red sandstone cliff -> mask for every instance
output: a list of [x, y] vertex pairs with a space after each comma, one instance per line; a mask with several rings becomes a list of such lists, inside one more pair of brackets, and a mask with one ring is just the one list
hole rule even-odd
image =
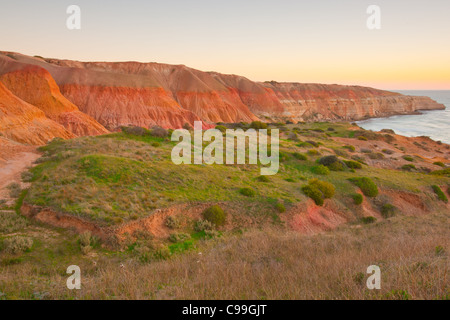
[[61, 125], [46, 117], [43, 111], [32, 105], [27, 103], [14, 95], [0, 82], [0, 132], [3, 137], [25, 144], [41, 145], [56, 137], [60, 137], [66, 139], [75, 137], [75, 135], [68, 131]]
[[[83, 112], [90, 116], [109, 129], [115, 129], [119, 126], [131, 124], [148, 127], [156, 123], [165, 127], [179, 127], [186, 122], [191, 123], [195, 120], [202, 120], [209, 123], [250, 121], [259, 119], [276, 121], [281, 120], [303, 121], [312, 120], [355, 120], [370, 117], [409, 113], [424, 109], [444, 109], [443, 105], [439, 104], [427, 97], [412, 97], [386, 91], [354, 86], [266, 82], [264, 83], [253, 82], [243, 77], [212, 72], [203, 72], [180, 65], [172, 65], [153, 63], [121, 62], [117, 63], [97, 62], [83, 62], [32, 57], [14, 53], [0, 53], [0, 74], [11, 73], [18, 69], [17, 65], [38, 66], [46, 70], [56, 82], [63, 95]], [[10, 89], [14, 92], [16, 85], [12, 83]]]

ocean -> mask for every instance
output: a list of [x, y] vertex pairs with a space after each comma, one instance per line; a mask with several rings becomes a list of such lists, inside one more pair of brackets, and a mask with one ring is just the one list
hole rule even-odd
[[375, 118], [357, 122], [359, 126], [365, 129], [377, 131], [384, 129], [392, 129], [398, 134], [411, 137], [420, 136], [428, 136], [434, 140], [441, 141], [450, 144], [450, 91], [395, 91], [406, 95], [417, 96], [427, 96], [438, 102], [443, 104], [446, 106], [446, 110], [428, 111], [421, 111], [421, 115], [405, 115], [393, 116], [386, 118]]

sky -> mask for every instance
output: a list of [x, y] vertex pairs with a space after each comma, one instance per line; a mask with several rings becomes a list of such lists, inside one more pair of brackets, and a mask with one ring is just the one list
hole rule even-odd
[[[268, 81], [364, 85], [382, 89], [401, 90], [409, 89], [450, 90], [450, 0], [338, 0], [317, 0], [311, 1], [289, 0], [221, 0], [129, 0], [125, 1], [83, 0], [18, 0], [12, 1], [0, 0], [0, 50], [47, 57], [86, 61], [132, 61], [183, 64], [200, 70], [242, 75], [254, 81]], [[81, 10], [81, 30], [69, 30], [65, 24], [69, 16], [66, 12], [68, 5], [78, 5]], [[368, 5], [379, 5], [381, 29], [371, 30], [367, 27]]]

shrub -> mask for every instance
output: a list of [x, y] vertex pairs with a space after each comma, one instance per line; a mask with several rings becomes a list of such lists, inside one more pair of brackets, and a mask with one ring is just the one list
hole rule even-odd
[[358, 138], [356, 139], [364, 141], [368, 141], [368, 138], [367, 138], [363, 136], [358, 136]]
[[447, 166], [442, 162], [434, 162], [433, 164], [444, 168]]
[[175, 229], [180, 227], [180, 223], [179, 219], [178, 219], [174, 216], [168, 216], [166, 219], [165, 223], [166, 227], [170, 228], [171, 229]]
[[307, 160], [307, 156], [303, 154], [296, 152], [292, 154], [295, 159], [304, 161]]
[[339, 160], [336, 156], [332, 155], [328, 156], [326, 156], [319, 159], [318, 162], [318, 163], [327, 167], [331, 170], [334, 171], [342, 171], [344, 168], [343, 162]]
[[216, 205], [214, 205], [207, 209], [202, 213], [204, 219], [210, 222], [217, 227], [220, 226], [224, 225], [226, 220], [227, 214], [220, 206]]
[[257, 129], [267, 129], [268, 125], [267, 124], [260, 121], [254, 121], [250, 124], [250, 128]]
[[151, 135], [155, 137], [158, 137], [163, 138], [168, 136], [168, 131], [165, 129], [159, 126], [153, 126], [151, 129]]
[[368, 154], [372, 153], [372, 150], [370, 149], [362, 148], [359, 150], [363, 153]]
[[370, 153], [367, 155], [370, 159], [375, 160], [381, 160], [385, 158], [384, 154], [382, 153]]
[[288, 135], [288, 139], [294, 141], [298, 141], [298, 135], [295, 133], [293, 132]]
[[431, 174], [436, 175], [445, 176], [449, 176], [450, 178], [450, 168], [445, 168], [447, 169], [439, 170], [431, 172]]
[[406, 155], [402, 157], [403, 159], [407, 161], [412, 162], [414, 161], [414, 158], [411, 156]]
[[32, 181], [34, 174], [29, 171], [25, 171], [21, 173], [21, 178], [23, 182], [31, 182], [31, 179]]
[[416, 170], [416, 166], [413, 164], [406, 164], [402, 166], [401, 169], [407, 171], [412, 171]]
[[352, 152], [355, 152], [356, 148], [354, 146], [350, 145], [347, 145], [342, 147]]
[[315, 149], [311, 149], [306, 152], [310, 155], [315, 156], [315, 155], [319, 155], [321, 153], [317, 150]]
[[343, 157], [349, 157], [349, 154], [347, 152], [340, 149], [336, 149], [334, 148], [333, 150], [336, 155]]
[[227, 129], [225, 126], [221, 125], [218, 125], [214, 128], [222, 132], [223, 133], [225, 133]]
[[324, 204], [324, 199], [322, 193], [317, 188], [310, 185], [306, 185], [302, 187], [302, 191], [303, 191], [305, 195], [314, 200], [315, 204], [321, 206]]
[[0, 234], [5, 234], [15, 232], [24, 228], [29, 224], [27, 219], [20, 215], [15, 213], [5, 212], [0, 212]]
[[314, 141], [309, 140], [305, 142], [317, 148], [318, 146], [319, 148], [319, 144], [318, 143]]
[[308, 148], [312, 148], [315, 147], [311, 144], [307, 142], [302, 142], [296, 145], [299, 147]]
[[446, 203], [448, 203], [448, 199], [444, 193], [439, 186], [435, 185], [433, 185], [432, 188], [434, 192], [435, 192], [438, 197], [438, 199]]
[[278, 202], [275, 207], [276, 207], [277, 211], [281, 213], [285, 212], [286, 210], [286, 209], [283, 203], [279, 202]]
[[316, 179], [312, 179], [307, 183], [309, 184], [302, 187], [302, 191], [309, 197], [314, 200], [316, 204], [322, 206], [324, 202], [324, 199], [328, 199], [333, 197], [335, 193], [335, 187], [331, 183], [323, 181]]
[[362, 169], [362, 164], [358, 162], [349, 160], [348, 161], [344, 160], [345, 165], [349, 168], [352, 169]]
[[315, 166], [311, 169], [314, 174], [322, 175], [326, 175], [330, 174], [330, 170], [326, 166], [322, 165], [317, 165], [319, 166]]
[[267, 176], [263, 175], [260, 176], [256, 179], [261, 182], [266, 182], [264, 183], [269, 182], [270, 182], [270, 180]]
[[21, 191], [21, 187], [18, 183], [14, 182], [7, 186], [8, 191], [9, 189], [9, 194], [11, 198], [18, 198], [20, 196], [22, 189]]
[[182, 233], [173, 233], [169, 235], [169, 240], [174, 243], [178, 243], [183, 242], [191, 238], [190, 237], [188, 234]]
[[391, 155], [395, 152], [394, 151], [387, 149], [383, 149], [382, 152], [386, 154]]
[[316, 187], [322, 192], [325, 199], [328, 199], [333, 197], [335, 193], [335, 189], [334, 185], [328, 182], [323, 181], [316, 179], [311, 179], [308, 183], [311, 185]]
[[213, 230], [214, 229], [213, 225], [210, 221], [201, 219], [195, 223], [194, 230], [198, 232], [207, 231]]
[[361, 222], [364, 224], [371, 224], [376, 222], [377, 220], [376, 218], [372, 216], [367, 216], [369, 217], [365, 217], [361, 218]]
[[249, 188], [245, 187], [247, 188], [242, 188], [238, 191], [243, 195], [249, 197], [253, 197], [257, 194], [256, 193], [253, 189]]
[[182, 128], [189, 131], [193, 130], [193, 127], [190, 125], [192, 124], [190, 124], [186, 122], [186, 123], [183, 124]]
[[381, 208], [381, 212], [382, 216], [386, 219], [395, 216], [397, 209], [396, 207], [391, 204], [383, 204]]
[[366, 177], [354, 177], [356, 178], [351, 178], [348, 180], [360, 188], [364, 195], [368, 197], [376, 197], [378, 194], [378, 190], [377, 186], [370, 178]]
[[19, 236], [15, 236], [10, 238], [5, 239], [3, 243], [4, 249], [7, 253], [16, 254], [27, 251], [31, 250], [31, 249], [33, 245], [33, 241], [32, 239], [28, 237]]
[[142, 127], [134, 126], [122, 126], [121, 128], [122, 132], [123, 132], [130, 135], [141, 136], [146, 136], [150, 135], [150, 131], [147, 129]]
[[153, 142], [151, 145], [154, 147], [159, 147], [162, 145], [158, 142]]
[[357, 193], [355, 194], [353, 194], [352, 197], [355, 205], [359, 205], [363, 203], [363, 196], [361, 194]]

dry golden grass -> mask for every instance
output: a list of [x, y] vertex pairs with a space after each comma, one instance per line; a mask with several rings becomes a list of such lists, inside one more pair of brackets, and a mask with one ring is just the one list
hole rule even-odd
[[[450, 217], [448, 213], [416, 217], [398, 217], [379, 223], [368, 225], [346, 225], [337, 230], [319, 235], [305, 236], [294, 233], [282, 233], [278, 230], [255, 230], [201, 243], [196, 250], [173, 256], [170, 260], [151, 262], [143, 265], [125, 253], [112, 255], [99, 251], [97, 256], [82, 258], [77, 256], [64, 260], [47, 263], [33, 260], [3, 267], [0, 276], [0, 291], [6, 293], [9, 298], [33, 297], [32, 292], [46, 293], [46, 298], [57, 299], [77, 298], [84, 299], [399, 299], [407, 296], [413, 299], [450, 299], [450, 266], [449, 262], [450, 240]], [[80, 265], [82, 272], [82, 289], [78, 291], [67, 290], [65, 270], [70, 263]], [[366, 288], [366, 268], [374, 264], [380, 266], [382, 274], [382, 289], [371, 291]], [[440, 245], [443, 251], [437, 249]]]

